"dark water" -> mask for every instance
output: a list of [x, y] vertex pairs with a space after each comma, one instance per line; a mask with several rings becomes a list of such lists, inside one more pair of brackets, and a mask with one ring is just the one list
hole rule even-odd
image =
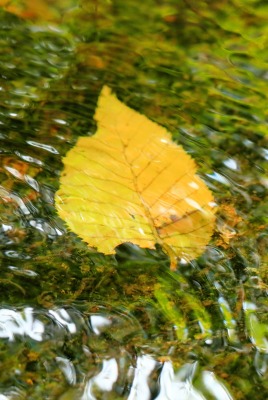
[[[2, 10], [0, 14], [1, 70], [0, 95], [0, 216], [1, 220], [0, 337], [0, 399], [62, 399], [195, 400], [268, 399], [267, 247], [267, 187], [268, 134], [267, 117], [267, 32], [268, 6], [262, 1], [225, 1], [213, 3], [204, 1], [148, 1], [142, 2], [130, 1], [81, 1], [80, 5], [67, 2], [51, 23], [38, 16], [26, 20]], [[168, 261], [161, 251], [146, 251], [130, 245], [119, 246], [115, 257], [104, 256], [89, 248], [65, 227], [55, 211], [54, 194], [58, 188], [63, 156], [74, 146], [78, 137], [95, 133], [93, 117], [99, 92], [105, 83], [113, 88], [123, 102], [171, 130], [174, 139], [197, 161], [200, 175], [213, 192], [219, 208], [214, 236], [202, 257], [171, 272]]]

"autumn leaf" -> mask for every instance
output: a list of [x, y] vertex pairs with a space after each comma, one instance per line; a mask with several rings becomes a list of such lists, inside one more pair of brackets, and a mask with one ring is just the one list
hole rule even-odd
[[130, 242], [143, 248], [154, 249], [158, 243], [170, 258], [172, 269], [176, 268], [178, 258], [189, 260], [201, 255], [213, 232], [215, 205], [212, 194], [201, 179], [196, 174], [196, 167], [192, 158], [179, 146], [173, 142], [168, 131], [119, 101], [108, 86], [104, 86], [98, 100], [98, 104], [94, 117], [98, 126], [96, 134], [91, 137], [80, 137], [75, 147], [71, 149], [64, 159], [64, 168], [60, 180], [60, 187], [56, 195], [56, 207], [61, 218], [66, 221], [68, 227], [92, 247], [105, 254], [114, 254], [117, 246], [125, 242]]

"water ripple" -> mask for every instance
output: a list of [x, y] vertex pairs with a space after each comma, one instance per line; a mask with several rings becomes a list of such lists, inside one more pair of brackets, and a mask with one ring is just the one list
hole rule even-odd
[[[1, 285], [0, 332], [1, 366], [0, 400], [49, 399], [115, 399], [201, 400], [213, 398], [218, 400], [266, 398], [268, 365], [267, 324], [267, 103], [266, 6], [261, 2], [227, 0], [222, 2], [171, 1], [167, 4], [150, 0], [141, 2], [131, 1], [82, 2], [61, 13], [56, 23], [31, 22], [1, 10], [0, 21], [1, 50], [0, 153], [0, 239]], [[126, 245], [118, 248], [115, 256], [107, 257], [89, 248], [66, 228], [54, 211], [54, 193], [58, 189], [62, 158], [80, 136], [92, 135], [95, 131], [93, 116], [99, 91], [105, 83], [113, 88], [122, 101], [170, 130], [174, 138], [196, 161], [200, 176], [213, 191], [218, 207], [216, 231], [204, 255], [191, 263], [183, 262], [172, 276], [160, 250], [153, 252]]]
[[[142, 328], [131, 316], [121, 311], [109, 312], [103, 309], [104, 314], [87, 313], [81, 312], [78, 308], [62, 306], [45, 310], [26, 307], [17, 309], [11, 308], [0, 308], [0, 338], [4, 347], [13, 342], [14, 351], [18, 352], [18, 357], [30, 347], [27, 363], [32, 363], [31, 359], [36, 360], [39, 366], [46, 365], [46, 369], [52, 374], [51, 378], [60, 371], [65, 380], [61, 382], [67, 399], [70, 392], [75, 398], [83, 400], [91, 400], [99, 398], [97, 393], [113, 393], [123, 399], [134, 400], [154, 400], [178, 399], [187, 400], [191, 399], [200, 400], [206, 399], [207, 393], [221, 400], [232, 400], [233, 398], [223, 379], [201, 365], [199, 361], [183, 362], [180, 366], [172, 365], [172, 354], [158, 357], [151, 351], [145, 347], [141, 347], [138, 355], [123, 347], [124, 337], [132, 331], [132, 335], [144, 335]], [[256, 317], [253, 313], [255, 307], [249, 303], [243, 307], [250, 311], [249, 318], [249, 326], [252, 336], [252, 342], [258, 349], [255, 360], [256, 367], [261, 374], [266, 372], [267, 359], [262, 356], [268, 352], [263, 346], [265, 338], [260, 343], [260, 336], [256, 337]], [[227, 329], [234, 329], [227, 315], [230, 311], [222, 298], [220, 302], [227, 325]], [[103, 345], [108, 334], [115, 340], [113, 347], [102, 354]], [[10, 395], [12, 387], [1, 395], [9, 399], [17, 398]], [[16, 375], [23, 377], [26, 372], [17, 365]], [[72, 349], [74, 336], [80, 344], [80, 351], [77, 345]], [[24, 387], [19, 385], [17, 390], [24, 392]], [[113, 324], [116, 328], [113, 333]], [[8, 378], [12, 381], [12, 375]], [[76, 356], [72, 354], [75, 350]]]

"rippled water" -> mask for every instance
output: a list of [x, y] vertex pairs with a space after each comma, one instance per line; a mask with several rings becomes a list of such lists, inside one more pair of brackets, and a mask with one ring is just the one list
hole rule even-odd
[[[0, 219], [1, 270], [0, 287], [0, 399], [62, 399], [195, 400], [268, 399], [267, 246], [267, 186], [267, 24], [268, 10], [264, 1], [223, 1], [219, 4], [172, 0], [168, 4], [152, 0], [141, 3], [119, 1], [66, 3], [66, 9], [51, 22], [45, 22], [46, 14], [23, 19], [5, 11], [0, 12], [1, 69], [0, 96]], [[95, 133], [93, 117], [99, 92], [104, 84], [110, 85], [124, 102], [170, 130], [174, 137], [197, 162], [200, 175], [211, 189], [218, 204], [217, 224], [215, 234], [203, 256], [189, 264], [181, 264], [176, 272], [169, 271], [169, 262], [161, 251], [147, 251], [131, 245], [120, 246], [115, 257], [104, 256], [89, 248], [75, 235], [68, 231], [55, 212], [54, 195], [58, 187], [63, 155], [76, 143], [77, 137]]]

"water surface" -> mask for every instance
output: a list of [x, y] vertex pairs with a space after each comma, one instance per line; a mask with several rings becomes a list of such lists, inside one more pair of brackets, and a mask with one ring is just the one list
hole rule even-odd
[[[122, 1], [103, 1], [59, 2], [59, 10], [50, 9], [50, 13], [23, 13], [20, 17], [4, 10], [0, 12], [1, 66], [0, 154], [1, 272], [0, 344], [1, 358], [0, 399], [62, 399], [194, 400], [268, 399], [267, 250], [267, 158], [267, 5], [261, 1], [223, 1], [219, 4], [202, 1]], [[169, 262], [161, 250], [149, 251], [128, 244], [118, 247], [116, 256], [105, 256], [88, 247], [74, 234], [69, 232], [54, 208], [54, 194], [58, 188], [63, 158], [79, 137], [93, 135], [96, 129], [93, 117], [99, 93], [104, 84], [110, 85], [124, 103], [167, 128], [177, 142], [196, 160], [199, 174], [213, 192], [218, 205], [215, 233], [205, 253], [197, 260], [179, 265], [177, 273], [169, 271]]]

